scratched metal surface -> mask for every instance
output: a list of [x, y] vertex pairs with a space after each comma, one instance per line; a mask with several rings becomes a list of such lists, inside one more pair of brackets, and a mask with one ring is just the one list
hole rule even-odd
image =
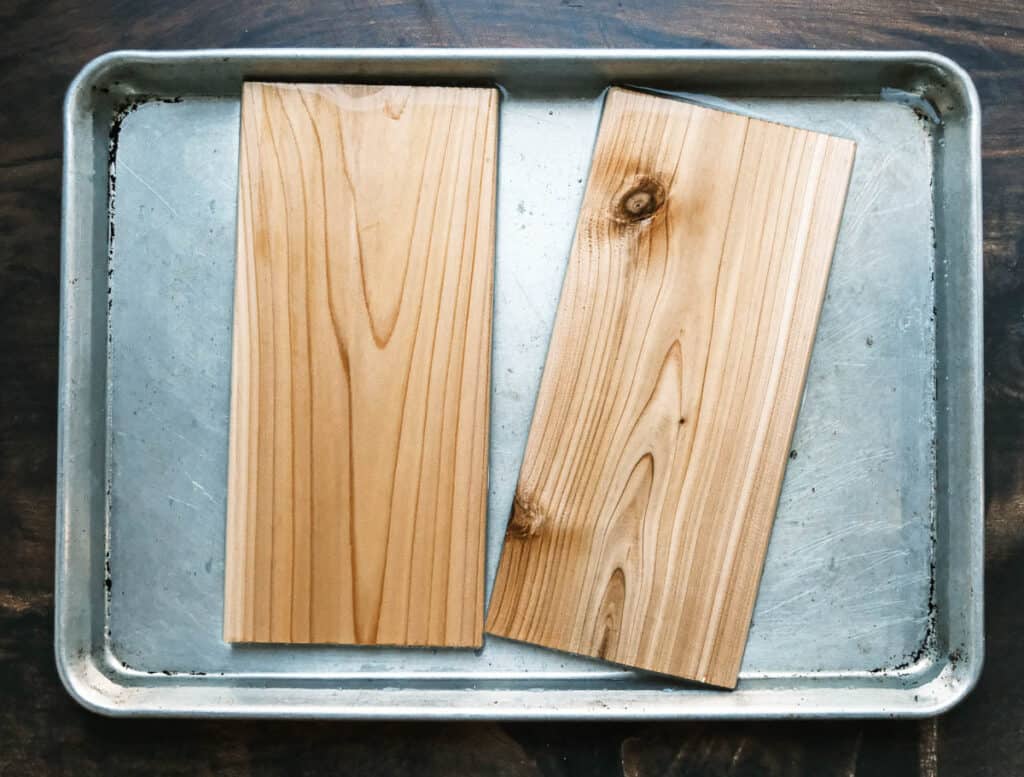
[[[168, 710], [188, 714], [353, 714], [326, 700], [340, 688], [358, 689], [375, 711], [389, 688], [444, 690], [474, 696], [474, 714], [534, 715], [559, 713], [535, 695], [515, 703], [499, 691], [562, 693], [600, 688], [609, 715], [842, 714], [842, 695], [866, 694], [858, 714], [883, 714], [897, 708], [884, 692], [922, 689], [901, 714], [937, 707], [959, 691], [947, 655], [950, 636], [937, 605], [953, 601], [934, 589], [949, 550], [936, 547], [949, 515], [940, 507], [937, 453], [944, 443], [937, 383], [949, 381], [936, 340], [949, 277], [934, 220], [948, 208], [937, 192], [948, 132], [901, 101], [849, 95], [749, 96], [731, 83], [724, 107], [857, 140], [852, 182], [737, 693], [721, 694], [491, 637], [482, 651], [227, 645], [221, 639], [225, 506], [239, 104], [236, 91], [141, 101], [121, 116], [112, 159], [111, 235], [105, 266], [108, 287], [105, 392], [105, 593], [102, 639], [90, 643], [115, 685], [158, 693], [145, 706], [120, 698], [114, 712]], [[494, 326], [487, 581], [493, 579], [599, 119], [604, 82], [589, 77], [565, 90], [513, 78], [502, 82]], [[260, 706], [240, 698], [238, 688], [278, 689]], [[324, 691], [301, 706], [302, 691]]]

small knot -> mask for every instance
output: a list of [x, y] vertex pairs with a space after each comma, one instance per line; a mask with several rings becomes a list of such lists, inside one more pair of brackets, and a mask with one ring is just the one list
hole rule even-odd
[[512, 538], [525, 540], [537, 534], [543, 522], [543, 515], [537, 507], [524, 497], [516, 493], [513, 504], [512, 512], [507, 529], [507, 535]]
[[649, 219], [663, 206], [665, 198], [665, 191], [661, 183], [649, 176], [639, 176], [620, 194], [616, 198], [612, 214], [614, 219], [621, 223], [628, 224], [641, 222]]
[[652, 202], [653, 198], [650, 192], [645, 190], [638, 190], [628, 195], [623, 204], [623, 208], [632, 215], [637, 216], [650, 212]]

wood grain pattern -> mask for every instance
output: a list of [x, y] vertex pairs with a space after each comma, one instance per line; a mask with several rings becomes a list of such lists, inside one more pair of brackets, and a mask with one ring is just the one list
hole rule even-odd
[[491, 605], [487, 629], [495, 634], [721, 686], [735, 685], [855, 153], [853, 142], [617, 88], [607, 100]]
[[224, 638], [229, 641], [465, 646], [481, 644], [497, 119], [497, 94], [488, 89], [271, 84], [249, 83], [243, 92], [229, 480]]

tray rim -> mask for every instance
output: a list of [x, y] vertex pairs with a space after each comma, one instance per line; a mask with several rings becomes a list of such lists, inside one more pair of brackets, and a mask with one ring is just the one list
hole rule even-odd
[[[139, 716], [406, 719], [670, 719], [927, 717], [944, 712], [962, 700], [977, 685], [983, 662], [983, 471], [982, 258], [981, 208], [980, 103], [969, 74], [947, 56], [925, 51], [631, 49], [371, 48], [242, 48], [162, 51], [120, 50], [100, 55], [84, 66], [68, 88], [63, 108], [64, 152], [61, 240], [61, 279], [54, 647], [58, 673], [70, 696], [89, 710], [109, 716]], [[90, 520], [72, 505], [75, 488], [67, 481], [89, 423], [77, 418], [82, 401], [74, 385], [85, 367], [74, 347], [93, 335], [74, 322], [71, 308], [89, 306], [87, 283], [75, 288], [75, 269], [87, 270], [95, 258], [91, 246], [80, 246], [89, 199], [76, 189], [83, 175], [92, 175], [76, 166], [77, 149], [90, 140], [81, 125], [91, 92], [114, 69], [131, 64], [170, 65], [198, 60], [210, 64], [232, 61], [362, 62], [379, 65], [392, 60], [430, 62], [501, 60], [510, 63], [536, 61], [645, 62], [757, 64], [764, 61], [801, 63], [894, 64], [935, 67], [959, 91], [964, 101], [969, 195], [965, 214], [967, 294], [958, 324], [971, 348], [957, 358], [963, 377], [967, 415], [958, 419], [963, 440], [958, 456], [966, 476], [956, 503], [963, 508], [969, 546], [958, 551], [973, 588], [963, 608], [965, 659], [950, 662], [949, 672], [916, 686], [826, 689], [837, 701], [816, 699], [813, 682], [801, 693], [768, 689], [717, 692], [681, 698], [659, 690], [630, 690], [626, 700], [604, 689], [423, 689], [395, 687], [286, 689], [295, 699], [285, 702], [273, 700], [280, 687], [233, 687], [209, 678], [179, 676], [160, 678], [124, 666], [106, 648], [101, 656], [74, 643], [73, 630], [84, 623], [95, 632], [87, 591], [69, 590], [64, 572], [75, 561], [72, 546], [89, 532], [75, 525]], [[879, 703], [879, 694], [886, 694], [891, 701]]]

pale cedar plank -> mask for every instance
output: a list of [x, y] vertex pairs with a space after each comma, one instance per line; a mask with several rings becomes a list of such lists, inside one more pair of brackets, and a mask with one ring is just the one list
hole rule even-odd
[[226, 641], [459, 646], [478, 646], [482, 643], [484, 554], [497, 120], [497, 93], [490, 89], [247, 83], [243, 89], [229, 474], [224, 637]]
[[853, 142], [635, 92], [613, 88], [608, 96], [488, 616], [487, 630], [493, 634], [720, 686], [735, 686], [833, 252], [854, 153]]

